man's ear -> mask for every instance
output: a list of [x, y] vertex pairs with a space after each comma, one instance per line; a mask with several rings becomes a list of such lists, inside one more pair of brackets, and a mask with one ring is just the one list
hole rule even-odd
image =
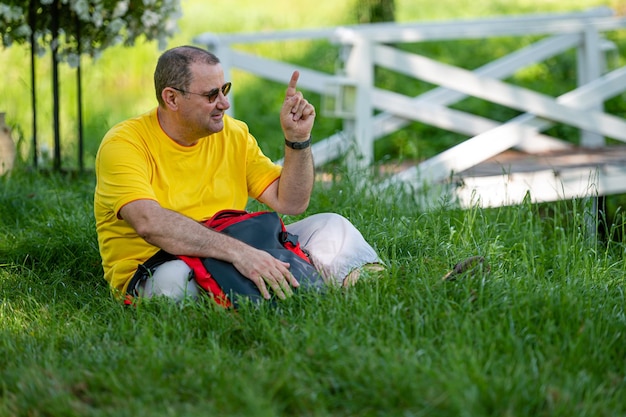
[[170, 87], [167, 87], [162, 90], [161, 95], [163, 101], [167, 107], [173, 110], [177, 110], [178, 106], [178, 101], [180, 97], [177, 93], [177, 91]]

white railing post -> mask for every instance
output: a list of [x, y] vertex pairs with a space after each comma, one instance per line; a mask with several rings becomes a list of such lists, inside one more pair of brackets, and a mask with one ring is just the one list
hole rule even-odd
[[373, 107], [371, 101], [371, 92], [374, 82], [374, 75], [372, 45], [368, 39], [354, 31], [350, 31], [343, 40], [344, 43], [350, 42], [351, 47], [344, 63], [345, 76], [353, 81], [356, 87], [356, 98], [354, 104], [354, 118], [344, 119], [344, 131], [349, 133], [348, 137], [353, 142], [347, 162], [355, 168], [368, 166], [374, 161], [374, 138], [372, 126]]
[[[577, 76], [578, 86], [581, 86], [601, 77], [603, 69], [605, 66], [605, 57], [601, 49], [601, 40], [598, 32], [593, 26], [588, 25], [582, 34], [582, 41], [581, 45], [577, 50], [577, 67], [578, 71]], [[601, 147], [605, 145], [605, 138], [601, 135], [597, 133], [581, 130], [580, 146], [591, 147]], [[604, 108], [604, 104], [601, 100], [588, 106], [588, 109], [602, 112]]]

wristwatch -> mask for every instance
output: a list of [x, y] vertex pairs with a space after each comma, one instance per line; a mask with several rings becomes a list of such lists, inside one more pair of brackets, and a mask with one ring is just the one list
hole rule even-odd
[[304, 149], [309, 147], [311, 143], [311, 137], [309, 137], [309, 139], [305, 141], [301, 142], [294, 142], [290, 141], [285, 138], [285, 145], [293, 149], [298, 150]]

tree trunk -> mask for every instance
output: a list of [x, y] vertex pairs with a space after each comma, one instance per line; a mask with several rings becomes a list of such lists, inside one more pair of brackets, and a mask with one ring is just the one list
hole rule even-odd
[[358, 23], [363, 24], [368, 23], [387, 22], [391, 22], [395, 21], [395, 4], [394, 0], [357, 0], [356, 9]]
[[53, 166], [54, 170], [59, 171], [61, 170], [61, 154], [60, 131], [60, 109], [59, 74], [58, 70], [59, 64], [58, 56], [59, 40], [59, 0], [54, 0], [52, 4], [52, 39], [51, 44], [52, 54], [52, 77], [53, 99], [53, 120], [54, 142], [54, 155]]
[[76, 22], [76, 31], [78, 62], [76, 73], [77, 103], [78, 132], [78, 166], [81, 173], [84, 169], [84, 148], [83, 127], [82, 82], [81, 53], [81, 23], [77, 16], [75, 16]]
[[30, 70], [31, 82], [31, 95], [32, 117], [32, 135], [33, 157], [33, 166], [37, 168], [38, 151], [37, 134], [37, 114], [36, 91], [36, 56], [35, 45], [36, 39], [35, 35], [36, 29], [36, 20], [35, 1], [31, 0], [29, 3], [29, 14], [28, 18], [31, 31], [30, 38], [30, 43], [31, 47], [30, 56], [31, 66]]

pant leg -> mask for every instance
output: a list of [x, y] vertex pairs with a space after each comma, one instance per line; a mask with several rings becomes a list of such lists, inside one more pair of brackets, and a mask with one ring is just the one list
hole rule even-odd
[[320, 272], [327, 283], [342, 284], [345, 277], [353, 270], [366, 264], [380, 262], [380, 258], [376, 252], [349, 220], [342, 216], [335, 213], [320, 213], [308, 217], [292, 224], [286, 225], [287, 230], [293, 234], [298, 235], [300, 244], [310, 255], [312, 262]]
[[164, 263], [155, 269], [151, 277], [148, 277], [140, 286], [139, 290], [140, 296], [148, 298], [156, 296], [164, 296], [179, 301], [183, 300], [186, 297], [197, 298], [199, 294], [199, 290], [194, 279], [192, 279], [193, 272], [186, 263], [181, 260], [173, 260]]

